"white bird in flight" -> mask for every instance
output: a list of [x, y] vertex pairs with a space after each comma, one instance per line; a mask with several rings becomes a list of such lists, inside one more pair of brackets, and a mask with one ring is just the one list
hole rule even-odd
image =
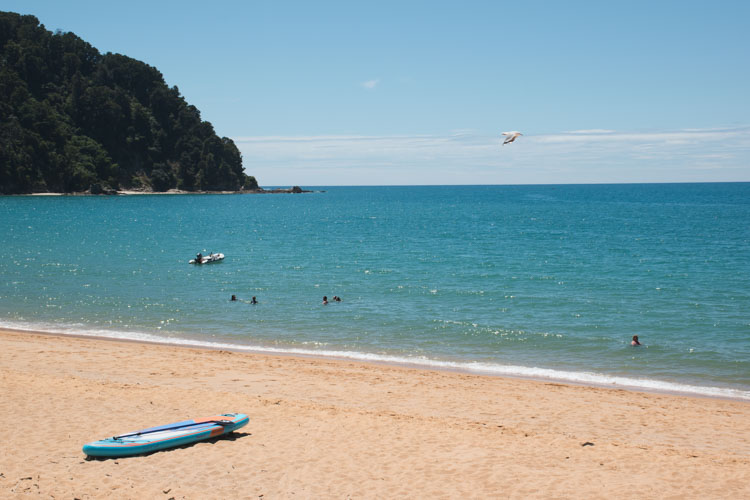
[[509, 132], [502, 132], [502, 135], [507, 137], [503, 143], [503, 145], [514, 142], [518, 136], [524, 135], [523, 134], [517, 131], [511, 131]]

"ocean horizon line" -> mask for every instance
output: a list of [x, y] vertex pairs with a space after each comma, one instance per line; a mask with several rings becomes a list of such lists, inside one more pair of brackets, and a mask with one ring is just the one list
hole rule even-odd
[[545, 187], [560, 186], [632, 186], [655, 185], [693, 185], [716, 184], [750, 184], [750, 179], [738, 181], [732, 180], [700, 181], [674, 181], [652, 182], [586, 182], [564, 183], [519, 183], [497, 184], [477, 184], [473, 183], [465, 184], [296, 184], [269, 184], [261, 186], [264, 189], [275, 189], [288, 187], [293, 185], [297, 185], [312, 188], [328, 188], [332, 187], [343, 188], [356, 188], [360, 187], [367, 188], [414, 187], [515, 187], [526, 186], [530, 187], [541, 186]]
[[[501, 187], [574, 187], [599, 186], [664, 186], [687, 185], [727, 185], [750, 184], [750, 179], [746, 180], [678, 181], [643, 182], [586, 182], [564, 183], [518, 183], [496, 184], [478, 184], [474, 183], [462, 184], [306, 184], [302, 183], [270, 184], [259, 186], [261, 190], [289, 189], [296, 186], [315, 190], [308, 193], [317, 193], [326, 192], [318, 190], [329, 188], [387, 188], [458, 187], [464, 188]], [[156, 191], [143, 191], [121, 190], [117, 194], [146, 196], [151, 195], [168, 195], [172, 194], [189, 195], [217, 195], [240, 194], [258, 194], [251, 190], [245, 191], [190, 191], [172, 190], [160, 192]], [[68, 192], [35, 192], [20, 194], [0, 194], [0, 196], [81, 196], [88, 193]], [[92, 195], [97, 198], [103, 195]]]

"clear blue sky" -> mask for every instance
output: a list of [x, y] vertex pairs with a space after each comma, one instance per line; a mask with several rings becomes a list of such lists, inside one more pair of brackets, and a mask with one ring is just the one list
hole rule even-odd
[[[233, 138], [243, 154], [245, 169], [263, 185], [476, 184], [725, 181], [750, 181], [750, 1], [453, 1], [171, 1], [3, 0], [0, 9], [34, 15], [50, 30], [72, 31], [103, 52], [123, 53], [156, 67], [214, 126], [219, 135]], [[500, 131], [518, 130], [525, 134], [511, 145], [501, 146]]]

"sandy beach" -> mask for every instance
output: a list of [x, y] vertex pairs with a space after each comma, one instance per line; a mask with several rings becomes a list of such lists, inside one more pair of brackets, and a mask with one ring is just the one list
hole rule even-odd
[[[330, 360], [283, 357], [1, 330], [0, 337], [2, 392], [0, 399], [0, 497], [5, 498], [389, 498], [737, 498], [750, 496], [750, 404], [745, 402], [636, 392]], [[127, 431], [223, 412], [248, 413], [250, 424], [228, 437], [139, 457], [101, 460], [86, 459], [80, 448], [84, 443]]]

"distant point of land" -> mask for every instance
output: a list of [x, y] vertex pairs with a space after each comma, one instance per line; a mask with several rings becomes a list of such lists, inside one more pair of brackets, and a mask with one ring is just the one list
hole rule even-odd
[[100, 52], [73, 33], [47, 31], [35, 16], [0, 11], [0, 194], [63, 193], [107, 194], [157, 192], [262, 192], [255, 178], [244, 173], [241, 154], [231, 138], [217, 136], [211, 123], [201, 120], [200, 111], [185, 101], [176, 86], [169, 88], [156, 68], [124, 55]]

